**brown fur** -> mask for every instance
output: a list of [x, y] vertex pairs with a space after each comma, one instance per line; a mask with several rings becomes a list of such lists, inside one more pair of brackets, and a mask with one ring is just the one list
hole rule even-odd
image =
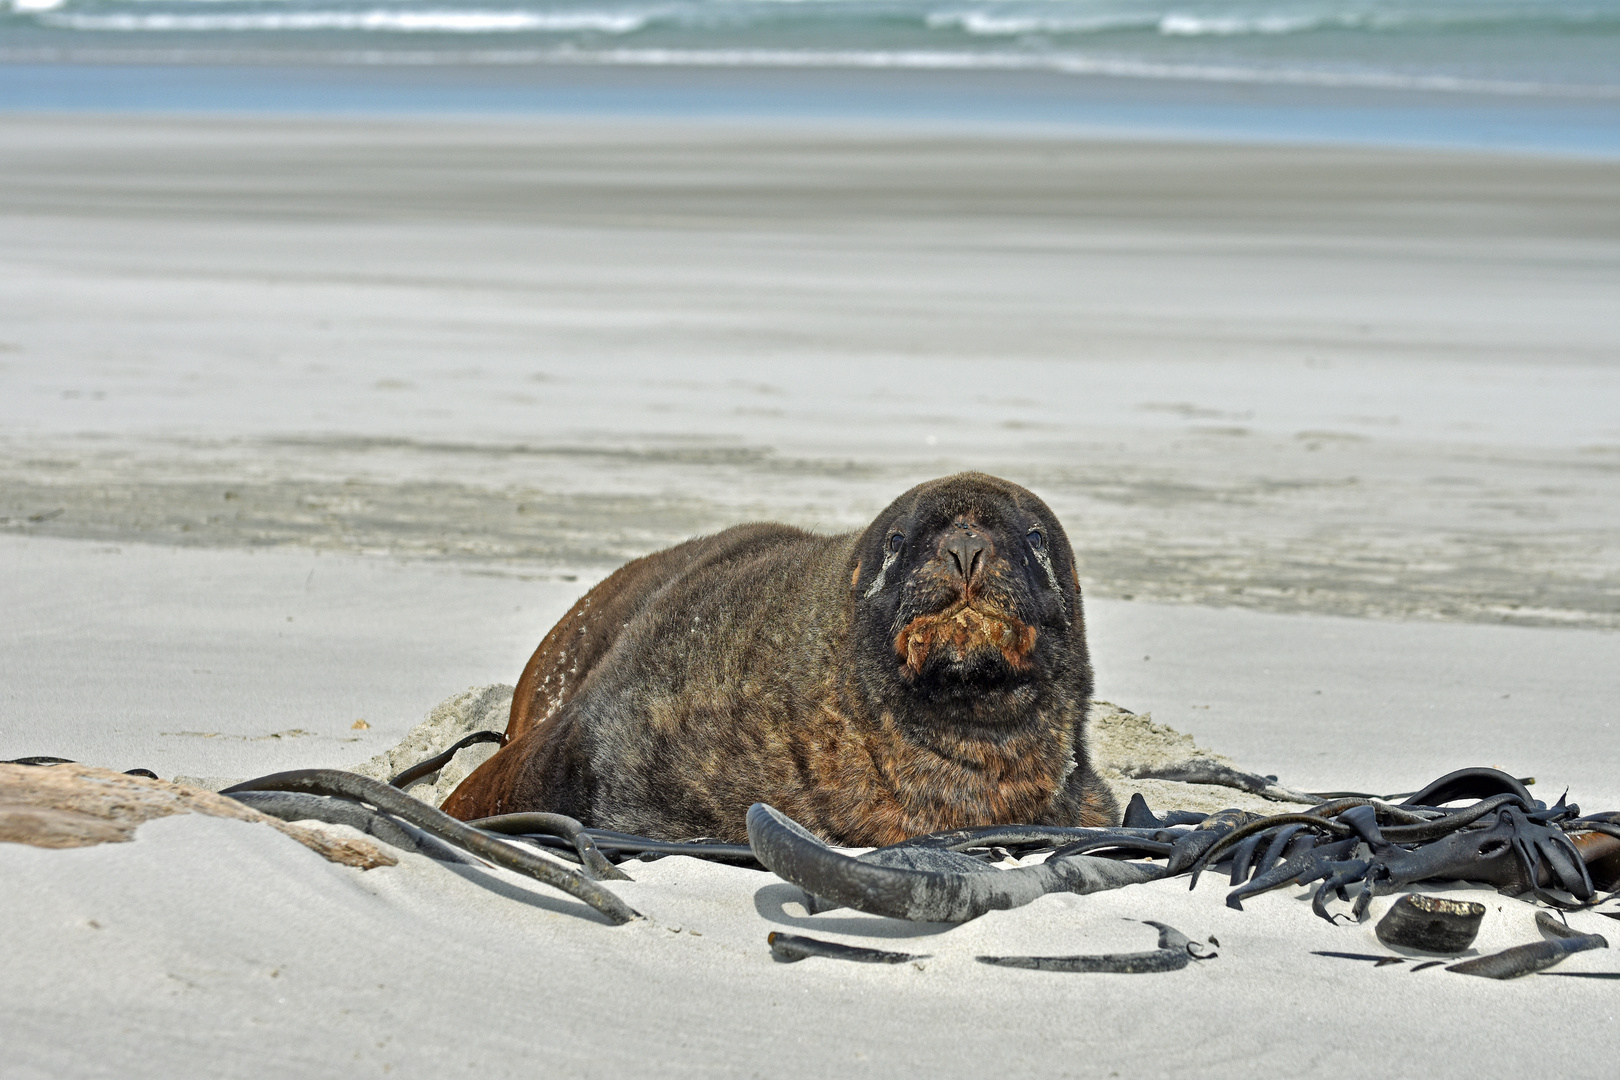
[[940, 614], [920, 616], [908, 623], [895, 640], [895, 649], [913, 675], [919, 674], [926, 659], [935, 649], [946, 649], [957, 656], [965, 656], [978, 649], [992, 648], [1000, 652], [1010, 666], [1019, 671], [1028, 667], [1028, 654], [1034, 645], [1036, 630], [1011, 618], [984, 613], [964, 600], [948, 611]]
[[[781, 525], [742, 526], [634, 561], [591, 590], [545, 637], [520, 678], [504, 747], [454, 792], [444, 809], [464, 819], [522, 810], [563, 811], [590, 824], [656, 836], [746, 839], [742, 820], [750, 803], [764, 800], [832, 840], [850, 844], [883, 844], [942, 829], [1001, 822], [1106, 823], [1117, 813], [1111, 797], [1086, 763], [1082, 731], [1091, 681], [1073, 556], [1055, 518], [1033, 495], [1004, 481], [969, 473], [913, 489], [861, 534], [821, 538]], [[1025, 530], [1038, 526], [1049, 541], [1040, 555], [1028, 550]], [[886, 546], [897, 531], [905, 536], [903, 557]]]

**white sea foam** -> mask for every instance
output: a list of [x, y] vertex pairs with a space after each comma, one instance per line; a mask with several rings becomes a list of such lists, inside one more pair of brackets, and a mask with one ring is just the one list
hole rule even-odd
[[630, 49], [586, 50], [570, 49], [525, 51], [529, 62], [575, 62], [654, 66], [847, 68], [874, 69], [1049, 71], [1068, 74], [1171, 80], [1442, 92], [1515, 96], [1542, 96], [1620, 100], [1620, 86], [1567, 84], [1470, 78], [1439, 74], [1412, 74], [1384, 71], [1336, 71], [1305, 68], [1265, 68], [1234, 65], [1179, 63], [1074, 54], [908, 50], [896, 51], [731, 49], [727, 50], [668, 49]]
[[1017, 36], [1033, 34], [1082, 34], [1129, 30], [1155, 30], [1161, 35], [1175, 37], [1261, 35], [1289, 34], [1331, 27], [1355, 27], [1365, 21], [1354, 15], [1318, 16], [1290, 16], [1276, 15], [1257, 17], [1223, 16], [1212, 17], [1178, 13], [1155, 14], [1151, 13], [1098, 15], [1075, 17], [1002, 12], [980, 9], [968, 11], [942, 11], [927, 15], [926, 25], [933, 29], [958, 28], [970, 34], [985, 36]]
[[49, 25], [74, 30], [125, 32], [218, 32], [340, 30], [416, 33], [428, 32], [473, 34], [527, 32], [568, 32], [593, 31], [614, 34], [632, 33], [648, 23], [645, 15], [608, 12], [538, 12], [523, 10], [420, 10], [376, 9], [367, 11], [319, 11], [188, 14], [167, 13], [53, 14], [39, 20]]
[[1321, 28], [1325, 25], [1351, 25], [1343, 18], [1324, 19], [1305, 16], [1274, 15], [1258, 17], [1220, 16], [1213, 17], [1176, 13], [1163, 15], [1156, 25], [1159, 33], [1168, 36], [1233, 36], [1251, 34], [1286, 34]]
[[1155, 16], [1118, 15], [1114, 16], [1065, 17], [1010, 14], [981, 10], [930, 13], [925, 24], [932, 29], [958, 28], [970, 34], [985, 36], [1010, 36], [1049, 33], [1091, 33], [1125, 29], [1145, 29], [1157, 26], [1159, 21]]
[[[336, 62], [411, 64], [593, 63], [649, 66], [1033, 70], [1123, 78], [1614, 100], [1620, 89], [1609, 47], [1620, 32], [1620, 0], [0, 0], [0, 51], [9, 57], [32, 48], [77, 53], [114, 35], [156, 43], [167, 37], [215, 54], [265, 52], [264, 60], [292, 60], [294, 50]], [[337, 34], [353, 49], [400, 50], [437, 36], [432, 55], [340, 60]], [[462, 53], [449, 37], [508, 45], [515, 56]], [[634, 42], [635, 50], [599, 51]]]

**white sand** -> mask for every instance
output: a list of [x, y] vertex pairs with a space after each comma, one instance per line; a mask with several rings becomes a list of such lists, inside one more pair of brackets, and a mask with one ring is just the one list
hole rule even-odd
[[[910, 926], [839, 910], [806, 917], [792, 888], [759, 873], [674, 859], [629, 867], [636, 883], [616, 888], [652, 922], [620, 929], [604, 925], [571, 900], [503, 872], [448, 868], [414, 856], [368, 873], [336, 867], [267, 830], [225, 821], [177, 817], [143, 825], [134, 843], [54, 852], [0, 844], [0, 945], [10, 965], [0, 996], [10, 1075], [173, 1075], [206, 1061], [220, 1072], [256, 1075], [534, 1075], [620, 1075], [630, 1070], [707, 1074], [878, 1075], [905, 1068], [973, 1078], [989, 1068], [1088, 1075], [1338, 1075], [1350, 1061], [1374, 1075], [1462, 1076], [1513, 1069], [1600, 1076], [1617, 1049], [1609, 982], [1545, 976], [1508, 984], [1310, 956], [1311, 948], [1384, 954], [1370, 928], [1322, 924], [1295, 889], [1228, 911], [1218, 877], [1188, 895], [1184, 879], [1093, 897], [1054, 897], [962, 927]], [[74, 541], [8, 542], [7, 609], [31, 611], [51, 592], [62, 628], [6, 629], [8, 713], [31, 721], [6, 730], [3, 753], [117, 754], [113, 764], [197, 762], [185, 770], [358, 763], [368, 747], [401, 739], [419, 718], [403, 710], [344, 744], [348, 712], [335, 707], [302, 714], [231, 698], [228, 680], [196, 678], [188, 687], [186, 713], [228, 716], [243, 730], [286, 726], [295, 714], [320, 734], [296, 743], [173, 739], [149, 702], [170, 700], [180, 637], [130, 639], [127, 607], [99, 604], [118, 569], [200, 557], [132, 547], [119, 556], [88, 557]], [[493, 579], [335, 556], [213, 553], [205, 559], [213, 587], [264, 600], [302, 595], [304, 567], [319, 567], [321, 587], [342, 598], [316, 627], [264, 619], [260, 605], [218, 609], [206, 594], [177, 595], [167, 617], [176, 627], [204, 621], [241, 656], [282, 650], [284, 679], [332, 679], [317, 643], [364, 637], [374, 676], [450, 682], [475, 668], [458, 654], [412, 651], [446, 621], [520, 660], [529, 639], [501, 607], [457, 611], [457, 595], [477, 598]], [[1134, 703], [1119, 672], [1127, 655], [1183, 656], [1163, 696], [1197, 685], [1281, 719], [1274, 679], [1248, 662], [1257, 649], [1286, 657], [1333, 631], [1337, 648], [1315, 650], [1313, 672], [1329, 687], [1350, 685], [1383, 655], [1379, 634], [1358, 638], [1332, 620], [1094, 602], [1103, 694]], [[1341, 719], [1302, 710], [1265, 760], [1238, 763], [1348, 786], [1364, 781], [1363, 757], [1392, 782], [1417, 783], [1462, 762], [1453, 747], [1374, 753], [1375, 742], [1398, 743], [1409, 731], [1404, 714], [1371, 712], [1348, 737]], [[1594, 650], [1561, 689], [1525, 677], [1512, 684], [1532, 712], [1609, 693], [1614, 634], [1433, 625], [1405, 644], [1411, 669], [1447, 670], [1486, 630], [1507, 635], [1526, 670], [1555, 666], [1569, 648]], [[1220, 958], [1164, 976], [1085, 976], [994, 970], [971, 961], [980, 952], [1131, 951], [1154, 943], [1139, 918], [1160, 919], [1197, 938], [1218, 937]], [[933, 955], [920, 969], [771, 961], [763, 937], [773, 928]], [[1476, 889], [1491, 907], [1478, 950], [1536, 940], [1529, 906]], [[1433, 726], [1461, 732], [1477, 713], [1467, 692], [1443, 682], [1431, 690]], [[1522, 730], [1517, 743], [1553, 767], [1590, 770], [1575, 733], [1544, 741]], [[118, 740], [91, 731], [76, 703], [119, 697], [130, 705]], [[84, 666], [66, 685], [46, 657], [76, 644], [96, 655], [118, 640], [117, 664]], [[1559, 971], [1620, 971], [1620, 954], [1576, 956]], [[365, 614], [403, 591], [415, 600], [384, 621]], [[1579, 1038], [1553, 1038], [1575, 1014], [1596, 1017]], [[1587, 914], [1573, 925], [1620, 938], [1611, 921]], [[1479, 1038], [1482, 1015], [1512, 1026], [1498, 1039]], [[1346, 737], [1345, 767], [1329, 768], [1320, 755]], [[560, 595], [531, 614], [543, 624], [568, 602]], [[75, 579], [37, 572], [73, 559]]]
[[[833, 528], [860, 523], [912, 481], [965, 466], [996, 469], [1047, 494], [1080, 548], [1099, 693], [1295, 787], [1406, 790], [1460, 765], [1496, 764], [1594, 808], [1620, 808], [1620, 634], [1620, 367], [1620, 190], [1615, 165], [1459, 155], [943, 138], [714, 128], [0, 117], [0, 675], [0, 757], [50, 753], [116, 767], [226, 779], [309, 765], [354, 766], [391, 750], [446, 697], [515, 679], [536, 641], [588, 583], [626, 556], [753, 515]], [[188, 815], [144, 824], [133, 842], [57, 852], [0, 844], [0, 1071], [9, 1076], [663, 1075], [1611, 1075], [1620, 1050], [1612, 983], [1547, 975], [1505, 984], [1310, 956], [1311, 948], [1379, 952], [1370, 927], [1327, 926], [1290, 892], [1230, 912], [1216, 879], [1045, 900], [962, 927], [906, 926], [838, 910], [811, 917], [768, 875], [672, 859], [634, 867], [622, 893], [649, 921], [608, 928], [570, 900], [502, 872], [450, 868], [415, 857], [367, 873], [330, 864], [266, 827]], [[1220, 958], [1163, 976], [1072, 976], [985, 968], [974, 953], [1139, 950], [1153, 941], [1141, 917], [1221, 940]], [[920, 968], [771, 962], [763, 940], [773, 927], [933, 954]], [[1480, 950], [1536, 939], [1527, 906], [1481, 891], [1490, 906]], [[1614, 950], [1571, 958], [1561, 971], [1620, 971]]]
[[[1190, 895], [1182, 880], [1089, 897], [1055, 896], [960, 927], [901, 924], [840, 911], [805, 917], [795, 890], [761, 873], [676, 858], [631, 868], [637, 882], [616, 889], [651, 919], [610, 928], [572, 902], [497, 871], [453, 870], [417, 857], [367, 873], [336, 867], [261, 826], [187, 816], [147, 824], [135, 843], [65, 851], [0, 847], [8, 975], [0, 992], [10, 1076], [168, 1076], [197, 1070], [226, 1075], [892, 1075], [898, 1071], [963, 1078], [1031, 1072], [1075, 1076], [1411, 1075], [1606, 1075], [1616, 1048], [1612, 982], [1545, 976], [1504, 983], [1308, 955], [1311, 948], [1383, 953], [1369, 928], [1329, 927], [1298, 900], [1276, 894], [1231, 912], [1214, 880]], [[1155, 935], [1134, 919], [1158, 918], [1197, 938], [1219, 937], [1220, 957], [1165, 976], [1089, 976], [991, 969], [970, 959], [979, 953], [1132, 951], [1152, 947]], [[882, 967], [817, 960], [785, 966], [771, 961], [764, 937], [772, 928], [932, 955], [919, 966]], [[1484, 894], [1490, 909], [1478, 946], [1487, 949], [1535, 939], [1529, 906]], [[1614, 952], [1574, 956], [1560, 971], [1615, 971]], [[1612, 921], [1586, 914], [1571, 924], [1615, 936]]]

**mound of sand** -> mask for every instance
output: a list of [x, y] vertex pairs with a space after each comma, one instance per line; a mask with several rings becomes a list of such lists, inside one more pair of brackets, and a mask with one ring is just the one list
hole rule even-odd
[[[440, 703], [394, 747], [354, 767], [351, 771], [386, 782], [400, 772], [442, 752], [466, 735], [480, 731], [505, 731], [514, 690], [510, 685], [492, 684], [471, 688]], [[495, 753], [499, 746], [491, 742], [464, 748], [443, 768], [420, 779], [406, 789], [411, 796], [437, 807], [475, 769]]]
[[1150, 713], [1135, 713], [1109, 702], [1093, 701], [1088, 729], [1088, 745], [1093, 766], [1110, 786], [1122, 808], [1134, 793], [1140, 793], [1154, 811], [1181, 810], [1210, 813], [1233, 808], [1268, 814], [1282, 812], [1279, 802], [1297, 802], [1282, 797], [1286, 789], [1272, 788], [1272, 799], [1231, 787], [1154, 778], [1150, 775], [1212, 765], [1236, 770], [1240, 768], [1231, 758], [1199, 746], [1192, 737], [1153, 721]]

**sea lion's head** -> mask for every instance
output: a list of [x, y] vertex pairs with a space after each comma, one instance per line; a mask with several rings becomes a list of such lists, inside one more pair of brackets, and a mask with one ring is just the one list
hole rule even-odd
[[1038, 497], [1016, 484], [980, 473], [964, 473], [919, 485], [892, 503], [859, 538], [852, 580], [856, 647], [866, 688], [906, 715], [997, 726], [1017, 722], [1049, 692], [1089, 697], [1090, 679], [1077, 574], [1071, 545], [1055, 515]]

